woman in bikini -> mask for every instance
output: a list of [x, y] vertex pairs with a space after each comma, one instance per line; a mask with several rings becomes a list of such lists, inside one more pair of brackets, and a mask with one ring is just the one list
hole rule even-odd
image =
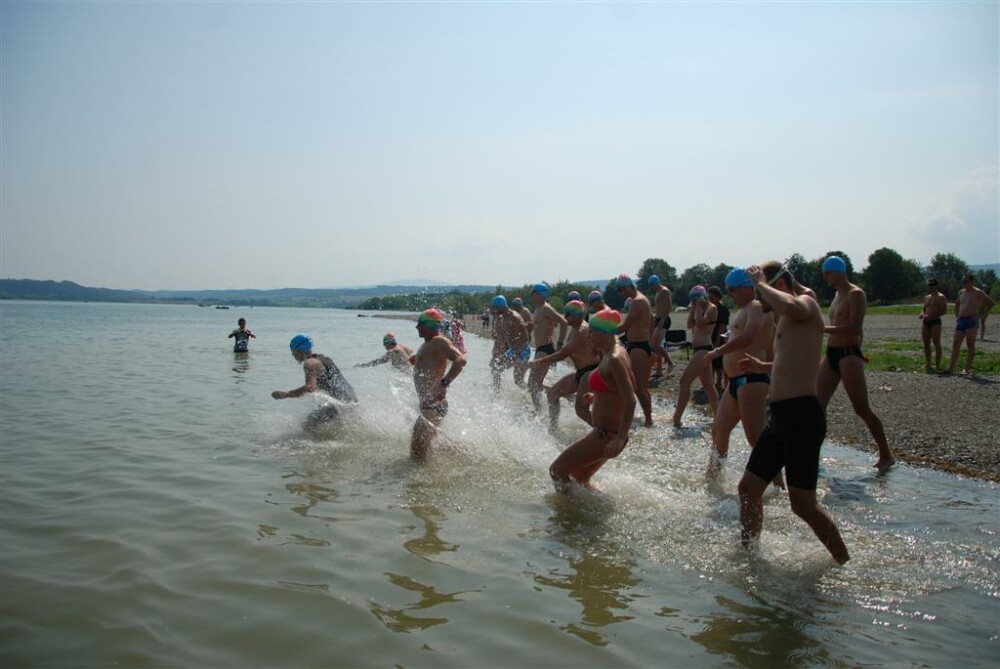
[[592, 430], [565, 449], [550, 466], [550, 475], [558, 492], [566, 492], [569, 485], [574, 482], [591, 489], [597, 488], [590, 479], [608, 460], [617, 456], [628, 443], [628, 432], [634, 417], [636, 405], [635, 382], [628, 355], [617, 343], [615, 333], [623, 318], [616, 310], [605, 309], [592, 315], [589, 321], [589, 335], [592, 347], [601, 355], [598, 368], [590, 372], [586, 381], [592, 400]]

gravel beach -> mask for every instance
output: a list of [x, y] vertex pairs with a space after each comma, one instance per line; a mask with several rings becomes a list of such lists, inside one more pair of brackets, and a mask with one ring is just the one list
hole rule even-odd
[[[897, 458], [911, 463], [931, 466], [967, 476], [1000, 481], [1000, 377], [979, 375], [967, 377], [905, 372], [868, 372], [867, 379], [870, 399], [873, 409], [883, 422], [890, 444]], [[876, 450], [865, 425], [854, 413], [842, 387], [829, 403], [827, 414], [829, 439], [870, 451], [874, 463]], [[916, 317], [907, 315], [869, 315], [865, 321], [865, 340], [871, 342], [878, 340], [920, 340], [920, 322]], [[673, 355], [677, 366], [672, 376], [663, 379], [651, 392], [672, 401], [676, 396], [678, 379], [685, 363], [683, 352]], [[977, 341], [977, 350], [1000, 351], [1000, 322], [990, 320], [986, 341]], [[942, 334], [943, 358], [946, 365], [950, 352], [952, 331], [946, 318]], [[470, 318], [469, 331], [485, 335], [480, 324]], [[707, 411], [707, 406], [693, 403], [692, 409]]]

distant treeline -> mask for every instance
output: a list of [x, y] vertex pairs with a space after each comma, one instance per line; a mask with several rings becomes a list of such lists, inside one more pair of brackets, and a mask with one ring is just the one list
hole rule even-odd
[[[865, 289], [869, 303], [883, 305], [920, 301], [927, 292], [926, 281], [933, 276], [939, 280], [941, 290], [951, 302], [957, 296], [963, 274], [972, 273], [980, 287], [985, 287], [995, 300], [1000, 300], [1000, 285], [994, 268], [971, 270], [967, 263], [952, 253], [937, 253], [928, 266], [921, 266], [917, 261], [905, 259], [893, 249], [881, 248], [870, 254], [867, 267], [857, 273], [848, 253], [836, 250], [810, 260], [797, 253], [785, 259], [784, 263], [801, 283], [814, 289], [821, 303], [827, 306], [834, 296], [834, 291], [826, 285], [821, 269], [822, 262], [828, 255], [838, 255], [846, 261], [850, 280]], [[350, 307], [362, 310], [384, 310], [417, 311], [433, 306], [464, 314], [477, 314], [487, 308], [493, 296], [501, 294], [510, 299], [521, 297], [530, 306], [528, 298], [532, 284], [513, 287], [496, 286], [493, 290], [470, 293], [455, 290], [417, 294], [400, 294], [371, 298]], [[648, 282], [649, 275], [658, 275], [663, 284], [672, 290], [675, 306], [688, 306], [688, 292], [695, 285], [724, 287], [725, 277], [733, 267], [724, 263], [713, 267], [706, 264], [698, 264], [688, 268], [678, 276], [677, 270], [664, 259], [648, 258], [633, 276], [641, 292], [652, 295]], [[561, 309], [566, 295], [575, 289], [585, 301], [588, 293], [595, 289], [602, 290], [605, 304], [619, 310], [624, 302], [615, 287], [615, 277], [602, 284], [598, 282], [575, 283], [565, 280], [550, 285], [550, 301], [557, 309]]]

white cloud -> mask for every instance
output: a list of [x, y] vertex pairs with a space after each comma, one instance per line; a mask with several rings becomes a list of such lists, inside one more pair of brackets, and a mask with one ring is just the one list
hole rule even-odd
[[929, 213], [914, 226], [916, 233], [930, 245], [932, 254], [938, 251], [953, 252], [970, 264], [993, 263], [1000, 261], [1000, 171], [996, 165], [976, 168], [957, 181], [949, 195], [929, 207]]

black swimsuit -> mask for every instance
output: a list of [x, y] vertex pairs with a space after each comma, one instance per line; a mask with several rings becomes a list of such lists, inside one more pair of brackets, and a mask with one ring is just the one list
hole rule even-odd
[[645, 351], [648, 355], [652, 355], [652, 349], [648, 341], [641, 341], [635, 342], [629, 341], [626, 345], [626, 351], [630, 353], [633, 349], [637, 349]]
[[933, 319], [924, 319], [923, 324], [924, 327], [932, 327], [938, 325], [938, 326], [942, 324], [941, 318], [935, 318]]
[[840, 373], [839, 366], [841, 360], [846, 357], [855, 356], [865, 360], [864, 354], [862, 352], [860, 346], [854, 345], [843, 347], [827, 347], [826, 352], [826, 358], [831, 370], [838, 374]]
[[815, 490], [818, 478], [820, 449], [826, 435], [826, 420], [825, 413], [816, 396], [802, 396], [769, 403], [766, 426], [755, 443], [745, 469], [765, 481], [771, 481], [784, 466], [788, 486], [806, 490]]
[[536, 358], [540, 352], [546, 355], [551, 355], [555, 353], [556, 349], [552, 343], [550, 343], [543, 345], [536, 347]]

